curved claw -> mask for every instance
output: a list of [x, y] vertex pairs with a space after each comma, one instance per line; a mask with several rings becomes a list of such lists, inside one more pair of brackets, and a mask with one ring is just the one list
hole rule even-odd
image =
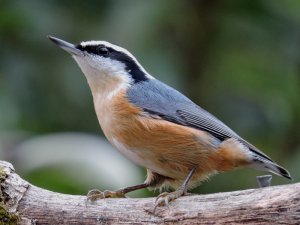
[[180, 197], [181, 196], [185, 195], [185, 192], [181, 189], [179, 189], [173, 192], [167, 193], [169, 192], [164, 192], [158, 195], [155, 201], [155, 206], [153, 212], [154, 215], [156, 210], [158, 206], [164, 206], [169, 207], [169, 203], [174, 200]]
[[155, 203], [157, 203], [159, 199], [166, 197], [169, 193], [167, 192], [162, 192], [164, 193], [160, 193], [157, 197], [155, 201]]
[[111, 198], [124, 198], [126, 197], [124, 193], [121, 191], [113, 191], [107, 190], [103, 191], [103, 192], [97, 189], [92, 189], [94, 190], [90, 190], [87, 195], [87, 201], [91, 201], [92, 202], [100, 199]]
[[95, 201], [99, 199], [104, 199], [105, 197], [103, 193], [102, 191], [101, 193], [101, 191], [97, 189], [92, 189], [94, 190], [90, 190], [87, 194], [87, 201], [91, 201], [91, 202]]

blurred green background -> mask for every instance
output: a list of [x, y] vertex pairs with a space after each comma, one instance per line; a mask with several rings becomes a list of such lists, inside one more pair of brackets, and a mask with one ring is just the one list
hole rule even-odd
[[[288, 0], [283, 1], [271, 0], [207, 0], [203, 1], [143, 0], [113, 0], [99, 1], [51, 0], [47, 1], [31, 0], [23, 1], [1, 0], [0, 17], [0, 159], [12, 162], [18, 173], [34, 184], [51, 190], [75, 194], [85, 194], [90, 188], [112, 189], [144, 182], [145, 170], [134, 165], [123, 157], [106, 142], [97, 121], [93, 107], [92, 98], [86, 81], [80, 70], [71, 57], [48, 41], [46, 35], [50, 34], [74, 43], [86, 40], [106, 40], [129, 49], [137, 58], [150, 74], [183, 92], [194, 101], [221, 119], [246, 139], [253, 143], [280, 164], [289, 169], [296, 182], [300, 179], [300, 8], [300, 1]], [[263, 173], [248, 169], [244, 169], [228, 173], [220, 174], [205, 182], [196, 191], [200, 193], [219, 192], [257, 187], [255, 177]], [[289, 183], [290, 181], [274, 176], [273, 184]], [[139, 191], [131, 196], [150, 196], [153, 192]]]

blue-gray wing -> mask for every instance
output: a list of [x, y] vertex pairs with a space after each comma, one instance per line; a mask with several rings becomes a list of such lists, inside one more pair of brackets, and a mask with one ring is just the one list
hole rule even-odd
[[237, 139], [248, 147], [249, 149], [262, 157], [272, 161], [271, 159], [252, 145], [243, 139], [226, 125], [214, 116], [197, 105], [181, 93], [156, 79], [150, 79], [150, 80], [133, 84], [127, 91], [127, 96], [129, 101], [155, 117], [167, 120], [174, 123], [195, 128], [196, 129], [204, 130], [208, 132], [212, 135], [221, 140], [224, 140], [232, 137]]

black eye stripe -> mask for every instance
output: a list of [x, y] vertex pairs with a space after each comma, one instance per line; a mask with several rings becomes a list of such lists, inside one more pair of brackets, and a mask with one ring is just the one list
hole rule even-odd
[[101, 55], [105, 56], [109, 54], [109, 51], [107, 47], [102, 46], [98, 46], [96, 49], [96, 53], [99, 55]]
[[105, 56], [110, 52], [112, 52], [112, 49], [103, 45], [83, 46], [79, 44], [79, 45], [76, 46], [76, 48], [82, 51], [85, 51], [92, 54], [101, 55]]
[[108, 47], [104, 45], [91, 45], [83, 46], [80, 44], [76, 46], [77, 49], [88, 52], [88, 53], [97, 55], [117, 61], [123, 63], [125, 66], [126, 71], [131, 75], [135, 83], [143, 81], [148, 80], [148, 79], [144, 72], [133, 58], [129, 55], [124, 52], [116, 50], [110, 47]]

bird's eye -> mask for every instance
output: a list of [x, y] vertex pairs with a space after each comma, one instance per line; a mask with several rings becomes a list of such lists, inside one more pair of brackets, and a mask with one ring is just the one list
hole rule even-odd
[[100, 46], [102, 47], [98, 47], [97, 50], [97, 54], [105, 56], [107, 56], [109, 53], [108, 49], [106, 47]]

